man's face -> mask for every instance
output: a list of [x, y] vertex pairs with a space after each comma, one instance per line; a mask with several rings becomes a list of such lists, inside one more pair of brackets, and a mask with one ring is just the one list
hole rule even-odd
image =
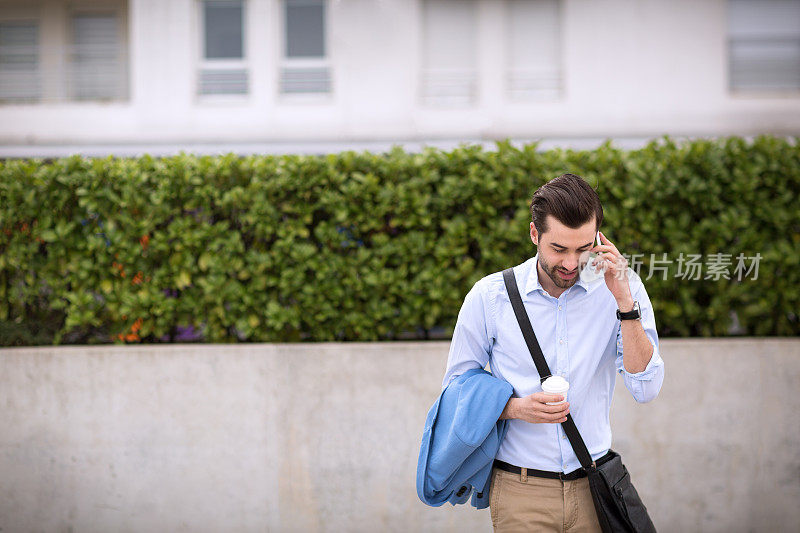
[[566, 289], [575, 284], [578, 279], [580, 271], [586, 264], [580, 262], [580, 255], [593, 247], [597, 229], [594, 219], [577, 228], [569, 228], [549, 214], [546, 220], [547, 230], [543, 235], [538, 233], [533, 223], [530, 224], [530, 233], [533, 243], [538, 245], [539, 262], [541, 270], [548, 276], [557, 287]]

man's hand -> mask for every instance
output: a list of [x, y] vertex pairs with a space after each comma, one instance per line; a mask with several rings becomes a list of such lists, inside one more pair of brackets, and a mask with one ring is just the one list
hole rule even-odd
[[541, 392], [537, 392], [523, 398], [510, 398], [500, 418], [501, 419], [510, 419], [514, 418], [523, 420], [530, 423], [561, 423], [566, 421], [566, 416], [569, 412], [569, 403], [566, 402], [555, 405], [547, 405], [547, 402], [559, 402], [563, 400], [563, 396], [558, 394], [552, 394]]
[[614, 244], [601, 232], [599, 233], [602, 244], [594, 247], [589, 251], [599, 253], [595, 261], [597, 265], [605, 265], [606, 268], [604, 276], [606, 285], [616, 300], [619, 308], [623, 311], [629, 311], [633, 306], [633, 300], [631, 296], [627, 273], [628, 267], [627, 259], [622, 255]]

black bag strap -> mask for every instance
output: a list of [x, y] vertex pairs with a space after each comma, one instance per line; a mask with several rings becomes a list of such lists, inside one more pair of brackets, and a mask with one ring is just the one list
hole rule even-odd
[[[552, 375], [537, 340], [528, 315], [524, 307], [517, 285], [512, 267], [503, 271], [504, 282], [517, 320], [542, 382]], [[561, 424], [573, 449], [583, 468], [587, 470], [596, 466], [570, 414], [567, 414], [567, 420]]]

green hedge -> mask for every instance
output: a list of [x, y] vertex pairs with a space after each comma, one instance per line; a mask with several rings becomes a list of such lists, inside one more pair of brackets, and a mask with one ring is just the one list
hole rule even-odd
[[[180, 341], [191, 327], [204, 342], [397, 339], [445, 336], [451, 332], [464, 295], [480, 277], [525, 260], [535, 252], [528, 236], [528, 201], [534, 189], [563, 172], [579, 173], [597, 188], [607, 214], [603, 229], [625, 254], [644, 254], [641, 275], [646, 278], [651, 255], [675, 260], [682, 254], [731, 254], [730, 279], [679, 279], [673, 261], [668, 274], [645, 279], [662, 336], [797, 335], [800, 304], [800, 149], [794, 140], [763, 136], [750, 141], [734, 138], [676, 143], [666, 137], [635, 151], [618, 150], [608, 143], [592, 151], [538, 150], [536, 143], [517, 148], [503, 141], [491, 152], [476, 146], [408, 153], [399, 149], [383, 154], [346, 152], [327, 156], [192, 156], [88, 159], [77, 156], [54, 161], [8, 160], [0, 164], [0, 345]], [[734, 268], [738, 254], [760, 256], [758, 278], [735, 279]]]

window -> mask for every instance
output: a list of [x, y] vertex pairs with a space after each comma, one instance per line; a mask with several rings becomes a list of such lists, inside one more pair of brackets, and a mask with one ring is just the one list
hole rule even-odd
[[242, 95], [248, 93], [248, 69], [245, 61], [244, 34], [244, 6], [242, 0], [203, 0], [202, 5], [202, 46], [198, 93], [202, 95]]
[[23, 20], [19, 21], [0, 21], [0, 102], [35, 102], [41, 98], [41, 83], [39, 69], [39, 28], [37, 20]]
[[74, 0], [48, 3], [0, 3], [0, 104], [78, 101], [120, 101], [128, 99], [127, 2], [118, 0]]
[[324, 0], [284, 0], [284, 47], [282, 65], [280, 75], [280, 92], [286, 94], [331, 93], [331, 72], [326, 49], [326, 13]]
[[474, 0], [425, 0], [423, 4], [423, 65], [421, 94], [423, 102], [431, 104], [460, 105], [473, 103], [477, 97], [476, 36], [477, 27], [476, 6]]
[[68, 59], [68, 95], [71, 100], [116, 100], [126, 98], [126, 54], [120, 34], [120, 25], [117, 16], [112, 13], [90, 13], [74, 13], [71, 18], [70, 45]]
[[506, 8], [508, 44], [507, 65], [507, 93], [512, 100], [528, 100], [554, 98], [560, 95], [562, 86], [560, 12], [558, 0], [507, 0]]
[[729, 59], [729, 83], [732, 91], [768, 90], [800, 90], [800, 0], [728, 0]]

